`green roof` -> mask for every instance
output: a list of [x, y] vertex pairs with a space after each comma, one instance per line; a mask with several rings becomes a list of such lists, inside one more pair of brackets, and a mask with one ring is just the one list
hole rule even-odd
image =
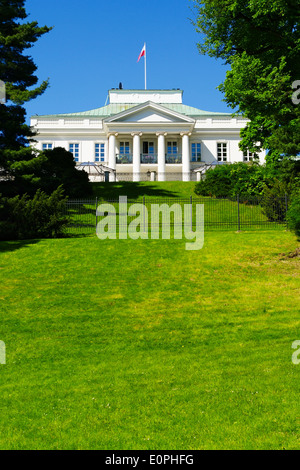
[[[138, 106], [138, 103], [126, 104], [119, 103], [117, 104], [110, 104], [106, 106], [87, 111], [82, 112], [62, 114], [46, 115], [39, 116], [37, 117], [50, 118], [56, 117], [67, 118], [72, 118], [81, 117], [94, 118], [92, 117], [104, 119], [120, 113], [127, 110]], [[202, 110], [182, 104], [158, 103], [162, 106], [178, 113], [191, 117], [195, 118], [199, 117], [222, 116], [231, 116], [233, 113], [225, 113], [211, 112]]]
[[189, 106], [182, 104], [163, 104], [163, 106], [168, 108], [174, 111], [185, 115], [190, 117], [211, 116], [231, 116], [232, 113], [227, 113], [211, 112], [198, 109], [194, 107]]

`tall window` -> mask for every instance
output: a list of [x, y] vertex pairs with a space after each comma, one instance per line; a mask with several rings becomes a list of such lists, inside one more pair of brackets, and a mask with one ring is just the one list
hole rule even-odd
[[178, 142], [176, 141], [167, 141], [167, 148], [166, 163], [169, 164], [178, 164], [182, 163], [182, 159], [181, 155], [178, 154]]
[[127, 142], [123, 141], [125, 142], [120, 142], [120, 156], [129, 155], [130, 153], [130, 146], [129, 142]]
[[154, 142], [152, 141], [144, 141], [142, 144], [142, 148], [141, 163], [144, 164], [156, 164], [157, 162], [157, 155], [155, 155], [155, 151]]
[[51, 143], [45, 143], [43, 145], [42, 143], [42, 148], [43, 152], [45, 150], [52, 150], [53, 148], [53, 144]]
[[243, 153], [243, 161], [246, 162], [253, 161], [254, 157], [255, 159], [255, 154], [249, 151], [247, 151]]
[[218, 161], [221, 162], [227, 162], [228, 155], [227, 148], [227, 143], [218, 143], [217, 146], [217, 153]]
[[178, 152], [178, 143], [175, 141], [168, 141], [167, 144], [167, 153], [168, 155], [177, 156]]
[[130, 143], [127, 141], [120, 141], [119, 151], [119, 155], [117, 158], [117, 163], [120, 164], [132, 164], [132, 156], [130, 148]]
[[154, 153], [154, 142], [144, 141], [143, 144], [143, 154], [146, 155], [153, 155]]
[[104, 162], [105, 160], [105, 145], [104, 143], [98, 144], [100, 143], [96, 143], [95, 146], [95, 162]]
[[191, 161], [194, 162], [201, 162], [201, 143], [192, 143], [191, 151], [192, 149], [191, 156]]
[[79, 144], [69, 144], [69, 150], [73, 155], [75, 162], [79, 162]]

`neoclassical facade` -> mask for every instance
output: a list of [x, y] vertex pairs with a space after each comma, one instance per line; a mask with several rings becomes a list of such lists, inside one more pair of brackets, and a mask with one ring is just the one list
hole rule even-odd
[[[175, 180], [189, 181], [201, 173], [201, 169], [211, 165], [244, 161], [250, 161], [253, 157], [251, 153], [244, 153], [239, 149], [240, 131], [248, 123], [242, 116], [234, 117], [229, 113], [208, 112], [182, 104], [183, 91], [179, 90], [134, 90], [112, 89], [109, 93], [109, 102], [106, 106], [88, 111], [68, 114], [36, 116], [31, 118], [31, 126], [37, 131], [36, 146], [39, 150], [63, 147], [72, 153], [77, 164], [82, 167], [89, 167], [91, 174], [100, 168], [102, 173], [105, 169], [111, 181], [125, 180], [142, 181], [151, 179], [160, 181]], [[259, 158], [262, 163], [266, 154], [261, 152]]]

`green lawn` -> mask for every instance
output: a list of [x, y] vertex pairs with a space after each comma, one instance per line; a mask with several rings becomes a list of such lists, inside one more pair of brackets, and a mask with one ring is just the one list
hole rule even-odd
[[93, 189], [95, 197], [97, 197], [101, 200], [117, 199], [121, 196], [127, 196], [128, 198], [133, 200], [140, 199], [144, 196], [148, 198], [188, 198], [192, 195], [195, 199], [197, 196], [194, 192], [196, 182], [185, 182], [171, 181], [169, 182], [133, 182], [103, 183], [93, 183]]
[[0, 339], [6, 343], [7, 365], [1, 365], [0, 444], [1, 449], [238, 449], [299, 449], [299, 399], [300, 367], [292, 364], [292, 343], [300, 338], [299, 289], [299, 259], [285, 259], [281, 254], [294, 250], [297, 244], [295, 235], [279, 230], [263, 232], [206, 232], [205, 247], [199, 252], [185, 252], [185, 241], [99, 241], [96, 237], [0, 243], [1, 308]]

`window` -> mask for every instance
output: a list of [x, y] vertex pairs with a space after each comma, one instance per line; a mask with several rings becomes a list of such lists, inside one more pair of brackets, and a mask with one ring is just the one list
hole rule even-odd
[[130, 153], [130, 146], [129, 142], [120, 142], [120, 156], [129, 155]]
[[179, 156], [178, 149], [178, 142], [176, 141], [168, 141], [167, 144], [167, 148], [166, 163], [169, 164], [181, 164], [182, 162], [182, 158], [180, 154]]
[[141, 163], [144, 164], [157, 164], [157, 156], [155, 153], [154, 141], [144, 141], [142, 147]]
[[79, 162], [79, 144], [69, 144], [69, 150], [73, 155], [75, 162]]
[[201, 143], [192, 143], [191, 161], [192, 162], [201, 162]]
[[167, 142], [167, 154], [170, 156], [177, 156], [178, 152], [178, 143], [175, 141], [171, 141]]
[[221, 162], [227, 162], [227, 156], [228, 158], [227, 149], [227, 143], [218, 143], [217, 146], [217, 153], [218, 161]]
[[105, 162], [105, 144], [103, 143], [99, 144], [98, 142], [96, 145], [95, 143], [95, 162]]
[[253, 160], [256, 156], [256, 155], [248, 150], [249, 151], [244, 152], [243, 155], [243, 160], [244, 162], [253, 161]]
[[52, 150], [53, 148], [53, 144], [51, 143], [45, 143], [43, 145], [42, 143], [42, 148], [43, 152], [45, 150]]
[[130, 152], [130, 143], [127, 141], [120, 141], [119, 151], [119, 155], [117, 157], [117, 163], [120, 164], [132, 164], [132, 156]]
[[153, 155], [154, 153], [154, 142], [143, 141], [143, 154], [146, 155]]

